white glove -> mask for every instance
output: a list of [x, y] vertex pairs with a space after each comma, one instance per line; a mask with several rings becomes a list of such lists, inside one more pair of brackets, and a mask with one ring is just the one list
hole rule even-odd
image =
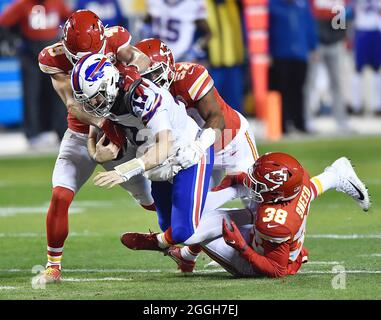
[[181, 169], [186, 169], [196, 164], [200, 161], [201, 157], [206, 154], [206, 150], [215, 142], [216, 136], [214, 129], [210, 128], [201, 131], [198, 139], [187, 146], [183, 146], [178, 149], [175, 158], [176, 162], [183, 168]]
[[175, 157], [175, 161], [182, 169], [186, 169], [198, 163], [203, 155], [205, 154], [205, 152], [202, 147], [199, 141], [195, 141], [190, 144], [186, 146], [183, 146], [178, 149]]

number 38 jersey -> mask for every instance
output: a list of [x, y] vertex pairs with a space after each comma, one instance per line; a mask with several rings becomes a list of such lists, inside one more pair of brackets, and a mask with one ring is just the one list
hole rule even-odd
[[252, 246], [255, 251], [262, 255], [266, 255], [266, 251], [271, 249], [273, 244], [287, 243], [289, 248], [289, 261], [295, 261], [303, 247], [306, 229], [306, 223], [310, 205], [311, 198], [310, 183], [310, 178], [307, 172], [304, 171], [302, 191], [296, 197], [287, 203], [273, 204], [261, 204], [257, 209], [255, 222], [253, 230], [253, 237]]
[[[73, 68], [71, 62], [67, 59], [61, 42], [58, 42], [50, 46], [44, 48], [40, 53], [38, 58], [40, 70], [47, 74], [52, 75], [60, 73], [70, 74]], [[107, 28], [105, 30], [106, 41], [105, 54], [115, 65], [117, 63], [116, 56], [119, 49], [128, 45], [131, 40], [131, 35], [127, 30], [119, 26]], [[67, 118], [68, 122], [68, 127], [75, 132], [88, 133], [89, 126], [81, 122], [69, 113]]]
[[181, 62], [175, 64], [176, 71], [174, 80], [170, 87], [170, 91], [174, 97], [185, 103], [188, 113], [197, 123], [201, 127], [203, 127], [205, 123], [198, 111], [198, 101], [200, 100], [208, 93], [212, 90], [218, 104], [224, 117], [225, 129], [221, 139], [215, 143], [215, 152], [225, 148], [229, 143], [237, 134], [241, 126], [241, 121], [238, 112], [229, 106], [222, 98], [214, 86], [214, 82], [212, 78], [205, 67], [199, 64], [193, 63]]

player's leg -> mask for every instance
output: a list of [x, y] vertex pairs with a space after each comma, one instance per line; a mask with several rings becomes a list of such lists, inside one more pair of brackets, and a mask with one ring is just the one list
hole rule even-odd
[[151, 186], [152, 188], [152, 196], [155, 202], [159, 225], [162, 231], [166, 231], [161, 233], [155, 233], [151, 232], [149, 233], [127, 232], [121, 236], [121, 242], [127, 247], [134, 250], [150, 250], [161, 251], [173, 244], [173, 240], [171, 238], [171, 222], [172, 200], [172, 184], [166, 181], [153, 181]]
[[59, 279], [61, 267], [61, 261], [64, 247], [64, 243], [68, 234], [68, 211], [75, 194], [91, 175], [94, 170], [96, 163], [89, 157], [86, 144], [87, 140], [87, 135], [76, 133], [68, 129], [62, 141], [54, 169], [52, 180], [53, 185], [52, 196], [46, 219], [47, 239], [47, 256], [48, 258], [46, 274], [42, 275], [42, 281], [49, 282], [53, 282]]
[[[238, 251], [227, 245], [222, 237], [219, 238], [208, 243], [202, 245], [203, 250], [209, 257], [215, 261], [231, 274], [235, 276], [255, 276], [256, 273], [249, 262], [245, 259], [241, 257]], [[253, 226], [252, 224], [239, 227], [240, 232], [248, 244], [250, 241], [250, 233]]]
[[345, 193], [354, 199], [363, 210], [367, 212], [371, 204], [367, 189], [364, 183], [359, 179], [350, 162], [347, 158], [341, 157], [334, 162], [324, 170], [324, 172], [312, 178], [311, 179], [312, 200], [316, 198], [326, 191], [332, 189], [336, 189], [337, 191]]
[[194, 263], [202, 249], [200, 244], [204, 243], [208, 243], [222, 236], [222, 221], [224, 218], [229, 220], [234, 219], [238, 227], [249, 224], [253, 224], [254, 220], [254, 213], [248, 209], [219, 209], [206, 212], [203, 212], [199, 225], [192, 236], [184, 242], [187, 246], [180, 248], [176, 246], [172, 246], [168, 249], [167, 253], [171, 258], [177, 262], [179, 267], [182, 272], [192, 272], [194, 267]]

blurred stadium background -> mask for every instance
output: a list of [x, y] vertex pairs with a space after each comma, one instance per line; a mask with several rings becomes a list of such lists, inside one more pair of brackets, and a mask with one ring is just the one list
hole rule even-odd
[[[61, 13], [50, 9], [52, 1], [17, 1], [34, 4], [32, 11], [0, 18], [0, 154], [18, 154], [28, 152], [56, 151], [66, 126], [65, 108], [52, 90], [49, 79], [38, 70], [37, 55], [40, 49], [62, 36], [59, 26], [63, 24], [66, 15], [78, 8], [91, 8], [109, 26], [119, 24], [127, 27], [133, 36], [132, 43], [149, 36], [161, 36], [172, 48], [177, 60], [198, 61], [207, 66], [221, 94], [232, 106], [250, 118], [257, 140], [278, 140], [284, 137], [312, 137], [320, 135], [355, 134], [381, 134], [379, 119], [381, 112], [381, 77], [379, 70], [381, 51], [376, 44], [378, 37], [362, 40], [362, 28], [370, 33], [380, 33], [381, 18], [379, 14], [375, 15], [379, 5], [378, 1], [355, 1], [333, 0], [319, 1], [269, 0], [205, 0], [206, 14], [188, 12], [178, 15], [176, 7], [180, 1], [171, 0], [165, 1], [173, 11], [157, 7], [161, 1], [105, 0], [55, 1], [67, 6]], [[12, 4], [12, 0], [0, 0], [0, 17], [8, 5]], [[368, 13], [366, 17], [356, 15], [356, 8]], [[48, 31], [34, 32], [33, 28], [48, 28]], [[283, 129], [281, 125], [281, 108], [283, 108]], [[365, 19], [369, 22], [364, 27], [360, 19]], [[330, 26], [336, 23], [336, 29]]]
[[[153, 5], [162, 1], [124, 0], [80, 0], [62, 1], [66, 8], [60, 13], [48, 11], [49, 6], [60, 1], [17, 0], [17, 2], [34, 3], [34, 10], [5, 19], [3, 13], [14, 1], [0, 0], [0, 278], [0, 297], [5, 298], [168, 298], [172, 299], [237, 298], [362, 298], [367, 299], [380, 298], [380, 223], [376, 216], [380, 209], [375, 200], [373, 212], [366, 216], [343, 196], [332, 193], [313, 206], [313, 214], [309, 221], [310, 239], [307, 235], [307, 244], [316, 263], [308, 264], [301, 277], [271, 282], [267, 280], [250, 280], [250, 291], [246, 279], [226, 283], [227, 275], [200, 274], [188, 279], [189, 291], [183, 291], [183, 278], [172, 274], [174, 263], [154, 253], [128, 252], [118, 244], [118, 236], [127, 226], [132, 230], [147, 231], [148, 227], [158, 230], [156, 218], [140, 209], [119, 189], [114, 192], [101, 191], [88, 182], [76, 199], [76, 205], [70, 210], [71, 228], [63, 266], [70, 272], [60, 290], [50, 289], [43, 293], [30, 288], [31, 266], [45, 262], [45, 216], [50, 194], [50, 180], [61, 137], [66, 128], [66, 110], [51, 88], [50, 80], [39, 71], [37, 57], [39, 50], [60, 38], [60, 28], [69, 12], [86, 7], [96, 12], [108, 26], [119, 24], [127, 27], [136, 42], [145, 37], [158, 35], [158, 25], [163, 27], [162, 38], [174, 49], [181, 34], [177, 19], [170, 17], [171, 10], [164, 12]], [[257, 140], [259, 153], [276, 150], [292, 153], [315, 175], [336, 158], [343, 155], [351, 157], [371, 191], [374, 201], [381, 190], [381, 176], [379, 172], [381, 133], [381, 76], [379, 70], [381, 62], [381, 13], [379, 1], [301, 0], [205, 0], [206, 14], [184, 12], [176, 17], [194, 25], [185, 31], [192, 32], [191, 43], [175, 59], [197, 61], [207, 66], [221, 94], [231, 105], [249, 118]], [[337, 292], [331, 288], [331, 268], [336, 264], [344, 264], [349, 271], [347, 290]], [[28, 27], [51, 27], [56, 31], [38, 38]], [[181, 0], [167, 0], [167, 5], [176, 6]], [[158, 268], [171, 269], [169, 273], [154, 273]], [[209, 261], [202, 260], [200, 269]]]

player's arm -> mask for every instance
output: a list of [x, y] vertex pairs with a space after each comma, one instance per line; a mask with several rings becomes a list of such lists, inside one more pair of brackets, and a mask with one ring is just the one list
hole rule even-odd
[[82, 107], [74, 98], [72, 89], [70, 81], [70, 76], [63, 73], [57, 73], [51, 75], [52, 84], [55, 90], [60, 97], [63, 102], [66, 106], [69, 113], [70, 113], [74, 116], [80, 121], [85, 124], [94, 125], [100, 127], [104, 120], [99, 118], [94, 117], [88, 114], [84, 111]]
[[200, 115], [205, 122], [204, 129], [208, 128], [217, 129], [221, 132], [225, 127], [224, 117], [221, 109], [218, 104], [214, 94], [214, 86], [210, 91], [197, 102], [197, 108]]
[[134, 66], [136, 67], [138, 72], [141, 73], [145, 71], [150, 65], [151, 62], [149, 58], [145, 54], [135, 47], [131, 45], [128, 45], [120, 47], [117, 53], [117, 59], [122, 62], [123, 62], [129, 66]]
[[141, 174], [164, 163], [165, 160], [169, 157], [172, 147], [172, 134], [170, 130], [163, 130], [155, 135], [156, 143], [145, 152], [141, 157], [133, 159], [115, 167], [114, 170], [100, 173], [94, 178], [94, 184], [97, 186], [111, 188], [116, 185], [129, 180], [133, 177]]
[[99, 134], [99, 129], [93, 126], [90, 126], [87, 144], [88, 151], [91, 158], [98, 163], [104, 163], [108, 161], [115, 160], [118, 155], [120, 148], [116, 145], [110, 141], [105, 145], [106, 136], [104, 133], [97, 143], [98, 132]]
[[223, 224], [223, 238], [228, 245], [240, 252], [240, 256], [247, 260], [258, 274], [273, 278], [286, 276], [289, 257], [289, 245], [287, 241], [277, 242], [263, 241], [264, 255], [260, 255], [247, 244], [235, 223], [231, 220], [230, 227], [224, 219]]

